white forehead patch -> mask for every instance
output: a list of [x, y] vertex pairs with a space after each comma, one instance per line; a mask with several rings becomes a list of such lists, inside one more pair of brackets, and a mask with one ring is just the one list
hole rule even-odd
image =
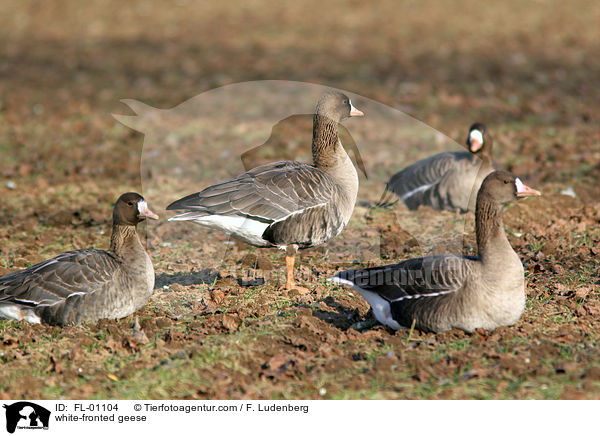
[[350, 99], [348, 99], [348, 102], [350, 106], [350, 112], [349, 116], [362, 116], [364, 115], [363, 112], [354, 107]]
[[148, 210], [147, 202], [145, 201], [142, 201], [138, 202], [138, 207], [137, 205], [138, 211], [139, 213], [143, 213]]
[[516, 178], [515, 183], [515, 187], [516, 185], [517, 192], [524, 192], [525, 190], [525, 186], [519, 178]]
[[472, 132], [471, 130], [470, 137], [471, 141], [476, 141], [480, 143], [481, 144], [483, 144], [483, 136], [480, 130], [474, 130]]

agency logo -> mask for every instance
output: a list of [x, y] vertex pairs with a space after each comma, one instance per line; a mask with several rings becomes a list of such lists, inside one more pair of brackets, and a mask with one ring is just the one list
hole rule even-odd
[[22, 401], [8, 405], [4, 405], [6, 417], [6, 428], [9, 433], [14, 433], [16, 429], [25, 429], [29, 430], [36, 429], [41, 429], [48, 430], [50, 417], [51, 412], [43, 407], [31, 402]]

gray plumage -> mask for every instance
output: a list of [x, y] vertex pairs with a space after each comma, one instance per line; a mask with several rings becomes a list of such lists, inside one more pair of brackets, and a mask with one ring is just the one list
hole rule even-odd
[[[491, 157], [493, 141], [482, 123], [474, 123], [470, 128], [466, 143], [469, 151], [443, 152], [414, 163], [391, 177], [378, 204], [384, 206], [395, 204], [400, 198], [409, 209], [416, 209], [421, 205], [426, 205], [439, 210], [459, 210], [463, 212], [474, 210], [476, 195], [484, 178], [497, 168]], [[476, 137], [481, 138], [481, 142], [472, 140]]]
[[169, 221], [191, 220], [199, 224], [217, 229], [258, 247], [276, 246], [286, 250], [289, 258], [287, 288], [294, 284], [292, 279], [293, 257], [297, 249], [311, 247], [322, 244], [340, 233], [351, 217], [358, 192], [358, 175], [338, 136], [338, 123], [347, 117], [364, 115], [353, 107], [349, 98], [338, 92], [327, 92], [319, 99], [313, 121], [312, 150], [314, 165], [288, 161], [269, 163], [250, 170], [232, 179], [207, 187], [203, 191], [189, 195], [170, 204], [166, 210], [186, 210]]
[[259, 166], [230, 180], [213, 185], [200, 192], [185, 197], [168, 206], [167, 210], [187, 209], [188, 212], [178, 215], [175, 220], [192, 220], [202, 223], [203, 218], [216, 215], [226, 217], [238, 217], [244, 220], [253, 220], [265, 225], [263, 232], [258, 238], [239, 231], [235, 235], [239, 238], [256, 246], [285, 246], [296, 243], [301, 249], [321, 244], [337, 235], [345, 225], [344, 218], [338, 213], [337, 204], [351, 201], [340, 186], [327, 173], [309, 165], [290, 161], [282, 161]]
[[377, 319], [382, 323], [396, 329], [413, 325], [420, 330], [437, 332], [458, 328], [469, 331], [479, 328], [491, 330], [499, 326], [514, 324], [523, 312], [525, 301], [523, 268], [519, 258], [507, 240], [502, 221], [502, 206], [520, 196], [540, 195], [509, 173], [498, 171], [489, 175], [483, 183], [477, 197], [476, 228], [479, 256], [439, 255], [406, 260], [397, 264], [360, 270], [349, 270], [338, 273], [332, 280], [338, 283], [350, 286], [356, 290], [369, 302]]
[[127, 316], [143, 306], [150, 296], [154, 285], [154, 270], [150, 259], [136, 233], [136, 224], [146, 218], [158, 218], [149, 210], [143, 197], [135, 193], [125, 193], [118, 199], [113, 212], [113, 227], [110, 250], [86, 249], [67, 252], [22, 271], [13, 272], [0, 278], [0, 317], [62, 325], [106, 318], [119, 318]]

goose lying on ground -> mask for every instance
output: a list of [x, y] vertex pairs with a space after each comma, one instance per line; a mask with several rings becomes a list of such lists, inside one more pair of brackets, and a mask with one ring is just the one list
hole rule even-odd
[[0, 278], [0, 317], [31, 322], [62, 325], [106, 318], [112, 319], [125, 317], [143, 306], [152, 294], [155, 279], [152, 263], [141, 242], [136, 231], [136, 225], [146, 218], [157, 219], [157, 215], [149, 209], [143, 197], [136, 193], [127, 193], [120, 196], [113, 210], [113, 222], [110, 249], [106, 251], [95, 249], [85, 249], [67, 252], [22, 271], [13, 272]]
[[294, 261], [297, 250], [320, 245], [339, 234], [348, 222], [353, 212], [358, 190], [358, 178], [356, 170], [338, 138], [338, 123], [345, 118], [364, 115], [353, 107], [349, 98], [340, 92], [326, 92], [318, 101], [313, 121], [312, 151], [314, 166], [291, 161], [283, 161], [262, 165], [231, 179], [208, 187], [202, 191], [185, 197], [170, 204], [166, 210], [187, 210], [168, 221], [190, 220], [202, 225], [217, 229], [258, 247], [276, 247], [286, 250], [287, 290], [296, 287], [294, 280]]
[[332, 280], [337, 283], [350, 286], [362, 295], [371, 306], [375, 317], [381, 323], [395, 329], [413, 326], [424, 331], [439, 332], [457, 328], [470, 332], [477, 328], [491, 330], [497, 327], [514, 324], [521, 316], [525, 303], [523, 266], [518, 256], [513, 250], [505, 234], [502, 217], [503, 205], [521, 197], [541, 194], [537, 191], [529, 188], [511, 174], [503, 171], [496, 171], [485, 179], [478, 193], [476, 209], [476, 233], [479, 256], [439, 255], [405, 260], [399, 264], [358, 270], [349, 270], [338, 273]]
[[454, 210], [458, 209], [463, 212], [474, 209], [476, 195], [483, 180], [488, 174], [497, 169], [491, 158], [493, 140], [482, 123], [475, 123], [470, 127], [466, 142], [469, 151], [443, 152], [419, 161], [390, 177], [378, 206], [387, 206], [397, 203], [399, 197], [409, 209], [416, 209], [421, 205], [427, 205], [439, 210]]

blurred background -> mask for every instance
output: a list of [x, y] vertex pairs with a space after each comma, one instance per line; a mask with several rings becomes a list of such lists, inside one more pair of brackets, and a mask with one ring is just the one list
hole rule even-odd
[[[43, 174], [50, 185], [75, 174], [105, 178], [118, 178], [128, 184], [138, 177], [133, 169], [139, 162], [140, 136], [117, 124], [110, 113], [128, 113], [118, 100], [130, 97], [161, 108], [170, 108], [206, 90], [236, 82], [263, 79], [297, 80], [342, 88], [399, 109], [462, 142], [469, 124], [475, 119], [487, 123], [501, 145], [528, 152], [521, 160], [509, 154], [508, 163], [535, 181], [560, 176], [562, 162], [549, 162], [547, 167], [534, 171], [531, 162], [553, 160], [552, 144], [565, 127], [582, 127], [561, 137], [570, 142], [598, 141], [597, 130], [585, 127], [597, 118], [600, 88], [600, 41], [597, 24], [600, 20], [600, 4], [593, 1], [509, 1], [486, 4], [473, 0], [444, 1], [330, 1], [274, 2], [259, 0], [239, 2], [148, 1], [88, 3], [60, 1], [5, 1], [0, 4], [0, 142], [5, 151], [7, 142], [17, 142], [21, 147], [9, 149], [13, 157], [3, 156], [2, 177], [58, 167], [60, 174]], [[583, 162], [594, 161], [586, 155], [576, 157]], [[551, 154], [535, 155], [544, 148]]]

